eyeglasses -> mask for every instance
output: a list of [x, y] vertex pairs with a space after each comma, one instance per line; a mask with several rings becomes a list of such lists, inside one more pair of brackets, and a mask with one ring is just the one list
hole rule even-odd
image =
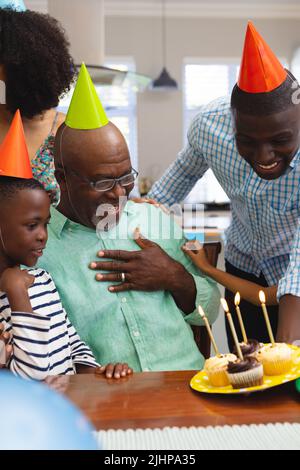
[[138, 173], [133, 167], [130, 173], [121, 177], [117, 178], [104, 179], [93, 182], [88, 179], [81, 176], [71, 168], [69, 171], [74, 174], [80, 179], [88, 183], [95, 191], [99, 192], [103, 192], [107, 191], [112, 190], [117, 183], [122, 187], [126, 187], [132, 185], [138, 177]]

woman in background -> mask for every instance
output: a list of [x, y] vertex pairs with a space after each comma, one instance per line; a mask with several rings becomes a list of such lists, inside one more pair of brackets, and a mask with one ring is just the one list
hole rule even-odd
[[69, 45], [61, 25], [53, 18], [47, 15], [28, 10], [24, 11], [16, 11], [11, 8], [0, 8], [0, 79], [5, 83], [6, 93], [5, 104], [0, 104], [0, 143], [2, 142], [9, 129], [15, 110], [20, 109], [34, 177], [41, 182], [49, 193], [53, 203], [57, 203], [59, 198], [59, 188], [54, 176], [53, 152], [55, 135], [58, 128], [65, 118], [64, 114], [57, 112], [56, 108], [62, 95], [69, 91], [75, 71], [73, 60], [69, 52]]

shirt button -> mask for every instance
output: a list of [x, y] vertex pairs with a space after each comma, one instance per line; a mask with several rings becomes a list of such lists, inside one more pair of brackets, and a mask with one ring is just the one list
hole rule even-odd
[[126, 303], [127, 301], [127, 299], [125, 297], [121, 299], [122, 303]]
[[134, 331], [133, 334], [135, 337], [139, 337], [140, 335], [139, 331]]

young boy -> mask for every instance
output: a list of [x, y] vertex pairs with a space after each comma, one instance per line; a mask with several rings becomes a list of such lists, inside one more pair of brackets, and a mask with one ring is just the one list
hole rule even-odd
[[[74, 327], [70, 324], [51, 276], [42, 269], [21, 270], [21, 264], [32, 268], [42, 254], [47, 241], [47, 225], [50, 219], [50, 201], [47, 193], [41, 184], [32, 178], [28, 155], [24, 140], [22, 125], [19, 114], [14, 119], [11, 129], [0, 150], [0, 333], [5, 332], [2, 336], [6, 340], [9, 332], [12, 338], [12, 350], [10, 355], [6, 348], [8, 355], [7, 367], [17, 375], [42, 380], [51, 375], [82, 373], [106, 373], [106, 377], [118, 378], [133, 373], [126, 363], [99, 367], [89, 347], [81, 341]], [[12, 133], [14, 142], [19, 154], [11, 150]], [[19, 152], [23, 145], [26, 154]]]
[[[41, 380], [50, 375], [85, 373], [94, 372], [98, 366], [89, 347], [81, 341], [73, 326], [71, 325], [63, 308], [52, 278], [46, 271], [39, 269], [21, 270], [19, 265], [34, 266], [43, 252], [47, 239], [47, 225], [50, 218], [49, 214], [50, 204], [48, 195], [41, 184], [34, 180], [5, 177], [0, 177], [0, 322], [5, 331], [12, 333], [12, 355], [7, 365], [15, 374]], [[114, 371], [117, 378], [132, 372], [125, 364], [116, 366], [114, 370], [113, 366], [98, 368], [98, 372], [106, 372], [106, 376], [112, 376]]]

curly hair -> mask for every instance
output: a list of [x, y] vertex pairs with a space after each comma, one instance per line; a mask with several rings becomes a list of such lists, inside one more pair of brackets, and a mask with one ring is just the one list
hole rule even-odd
[[21, 13], [10, 8], [0, 9], [0, 62], [4, 67], [6, 90], [6, 107], [13, 114], [18, 108], [24, 117], [30, 118], [58, 105], [59, 99], [64, 93], [68, 92], [75, 73], [75, 67], [69, 51], [69, 43], [59, 22], [50, 16], [28, 10]]
[[40, 182], [34, 179], [27, 179], [19, 178], [4, 176], [0, 176], [0, 206], [9, 199], [12, 199], [19, 191], [26, 190], [39, 190], [44, 191], [46, 194], [47, 192], [43, 186]]

